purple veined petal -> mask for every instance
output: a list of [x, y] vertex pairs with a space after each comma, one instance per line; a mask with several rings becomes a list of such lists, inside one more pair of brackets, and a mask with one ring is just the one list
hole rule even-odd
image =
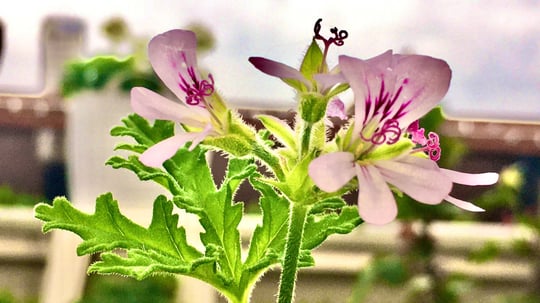
[[356, 165], [356, 172], [359, 184], [358, 199], [358, 207], [359, 213], [363, 220], [368, 223], [380, 225], [387, 224], [396, 218], [398, 209], [393, 195], [385, 180], [376, 168], [372, 166], [362, 166]]
[[344, 83], [347, 82], [342, 73], [326, 73], [324, 74], [317, 74], [313, 75], [313, 77], [318, 84], [318, 90], [323, 93], [324, 93], [331, 88], [340, 83]]
[[395, 54], [394, 55], [392, 50], [388, 50], [374, 57], [365, 60], [371, 67], [376, 75], [377, 74], [378, 74], [387, 72], [389, 67], [392, 68], [396, 61], [395, 60], [400, 55]]
[[188, 80], [187, 69], [191, 67], [196, 69], [197, 65], [196, 58], [196, 37], [193, 32], [184, 30], [172, 30], [156, 36], [149, 42], [148, 49], [148, 54], [150, 62], [154, 70], [159, 77], [165, 84], [180, 100], [184, 100], [186, 93], [179, 87], [180, 79], [179, 74]]
[[343, 55], [339, 56], [339, 67], [344, 77], [349, 84], [354, 94], [355, 112], [355, 116], [359, 123], [355, 123], [354, 134], [360, 133], [363, 126], [363, 118], [370, 117], [374, 114], [374, 106], [367, 106], [365, 101], [373, 99], [378, 95], [381, 88], [381, 78], [386, 72], [386, 67], [390, 66], [392, 62], [392, 52], [388, 51], [378, 56], [367, 60], [364, 60]]
[[140, 87], [136, 87], [131, 90], [131, 105], [134, 112], [148, 119], [155, 119], [168, 120], [183, 123], [190, 126], [197, 127], [204, 127], [210, 119], [210, 115], [206, 109], [195, 106], [186, 106], [182, 103], [174, 102], [148, 89]]
[[366, 109], [365, 100], [369, 94], [369, 89], [365, 82], [367, 79], [367, 64], [362, 60], [357, 58], [341, 55], [343, 56], [339, 56], [339, 66], [344, 76], [347, 80], [354, 94], [355, 104], [355, 116], [359, 121], [355, 125], [354, 133], [359, 133], [363, 126], [361, 122], [366, 115]]
[[349, 118], [348, 117], [345, 111], [345, 106], [343, 102], [340, 99], [336, 98], [329, 102], [327, 106], [326, 115], [329, 117], [336, 117], [342, 120], [346, 120]]
[[484, 212], [485, 210], [469, 202], [465, 201], [449, 196], [448, 196], [443, 200], [445, 200], [462, 209], [473, 212]]
[[317, 186], [324, 191], [329, 192], [333, 192], [338, 190], [350, 181], [356, 174], [354, 166], [354, 158], [353, 154], [346, 152], [335, 152], [333, 153], [326, 154], [315, 159], [309, 164], [308, 171], [309, 175]]
[[490, 185], [494, 184], [498, 181], [499, 175], [496, 173], [488, 172], [490, 173], [483, 173], [477, 174], [465, 173], [441, 168], [442, 172], [450, 178], [454, 183], [473, 186], [482, 185]]
[[396, 76], [396, 85], [404, 85], [399, 97], [396, 102], [396, 106], [410, 102], [406, 109], [406, 113], [399, 121], [401, 126], [406, 127], [416, 120], [422, 117], [438, 104], [446, 94], [449, 88], [452, 73], [450, 68], [445, 61], [427, 56], [417, 55], [408, 55], [404, 56], [400, 56], [393, 70]]
[[449, 194], [452, 188], [452, 182], [448, 176], [437, 166], [435, 162], [429, 159], [421, 158], [413, 156], [405, 156], [391, 160], [384, 160], [378, 161], [374, 164], [379, 170], [384, 179], [389, 183], [395, 186], [414, 199], [420, 202], [428, 204], [438, 204]]
[[159, 142], [147, 149], [144, 153], [139, 156], [139, 161], [145, 165], [151, 167], [161, 167], [164, 162], [174, 156], [178, 150], [184, 146], [188, 141], [193, 141], [199, 137], [201, 133], [180, 133], [171, 137]]
[[260, 57], [250, 57], [248, 60], [258, 69], [264, 73], [282, 79], [291, 79], [300, 81], [304, 84], [309, 88], [311, 87], [311, 83], [304, 77], [300, 71], [282, 63], [264, 58]]

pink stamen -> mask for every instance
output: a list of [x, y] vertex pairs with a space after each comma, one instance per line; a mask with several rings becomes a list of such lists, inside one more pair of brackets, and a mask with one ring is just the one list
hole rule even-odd
[[431, 160], [436, 161], [440, 159], [441, 154], [441, 150], [440, 146], [439, 137], [436, 133], [432, 132], [428, 133], [428, 138], [425, 137], [425, 128], [420, 128], [418, 119], [408, 127], [407, 131], [411, 136], [411, 140], [415, 143], [421, 145], [422, 147], [415, 149], [414, 152], [426, 152], [429, 156]]
[[440, 158], [441, 154], [441, 150], [439, 141], [439, 137], [436, 133], [432, 132], [431, 131], [428, 135], [429, 138], [426, 145], [427, 151], [429, 155], [431, 160], [438, 161]]
[[411, 139], [414, 143], [419, 144], [423, 146], [427, 143], [427, 140], [425, 136], [425, 129], [419, 127], [419, 121], [417, 120], [414, 122], [408, 127], [407, 132], [411, 135]]
[[[178, 83], [179, 88], [186, 93], [186, 103], [189, 105], [198, 106], [196, 105], [204, 106], [205, 101], [205, 97], [212, 95], [214, 92], [214, 80], [212, 75], [208, 73], [208, 80], [199, 80], [196, 74], [194, 66], [187, 66], [186, 71], [187, 71], [188, 79], [180, 72], [177, 74], [180, 81]], [[185, 53], [181, 52], [180, 56], [186, 65], [187, 63]], [[176, 61], [173, 65], [177, 66]]]
[[362, 133], [361, 136], [364, 140], [369, 141], [376, 145], [387, 144], [392, 144], [396, 143], [399, 139], [402, 133], [401, 129], [397, 120], [393, 119], [388, 119], [390, 120], [385, 121], [384, 125], [371, 136], [371, 138], [365, 138]]

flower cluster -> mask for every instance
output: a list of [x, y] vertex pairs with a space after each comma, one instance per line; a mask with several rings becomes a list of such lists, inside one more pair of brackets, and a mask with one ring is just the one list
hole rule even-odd
[[441, 154], [438, 135], [431, 131], [426, 139], [423, 128], [419, 128], [418, 119], [438, 104], [449, 88], [451, 71], [446, 62], [428, 56], [412, 55], [399, 55], [388, 51], [378, 56], [367, 60], [340, 55], [339, 66], [344, 78], [348, 81], [354, 94], [354, 116], [349, 127], [343, 130], [336, 138], [337, 150], [320, 156], [310, 164], [309, 173], [315, 182], [322, 190], [330, 192], [338, 190], [356, 176], [359, 190], [358, 201], [359, 212], [365, 221], [377, 224], [384, 224], [393, 220], [397, 214], [397, 207], [389, 184], [420, 202], [428, 204], [437, 204], [444, 200], [471, 211], [481, 211], [481, 209], [469, 203], [449, 196], [453, 183], [472, 185], [486, 185], [495, 183], [498, 177], [496, 173], [476, 174], [466, 174], [439, 168], [436, 162]]
[[[282, 138], [289, 151], [271, 151], [270, 161], [266, 153], [255, 152], [262, 150], [255, 139], [247, 138], [249, 154], [270, 165], [274, 172], [284, 172], [274, 184], [294, 202], [293, 188], [288, 184], [297, 182], [304, 185], [314, 184], [324, 192], [339, 195], [358, 187], [358, 209], [362, 218], [368, 223], [385, 224], [397, 217], [397, 208], [392, 191], [400, 191], [422, 203], [437, 204], [444, 200], [469, 211], [482, 211], [479, 207], [449, 195], [454, 183], [469, 185], [486, 185], [495, 183], [498, 177], [496, 173], [467, 174], [440, 168], [437, 163], [441, 153], [438, 134], [421, 129], [418, 120], [438, 104], [450, 88], [451, 70], [445, 61], [427, 56], [394, 54], [391, 50], [367, 60], [341, 55], [336, 67], [329, 69], [325, 61], [330, 45], [343, 45], [347, 32], [331, 28], [332, 37], [326, 39], [320, 34], [321, 24], [319, 19], [315, 25], [313, 41], [299, 70], [281, 63], [260, 57], [253, 57], [248, 60], [262, 72], [279, 78], [298, 91], [300, 121], [293, 131], [284, 123], [277, 123], [275, 118], [260, 119], [278, 138]], [[229, 127], [228, 109], [216, 92], [213, 75], [202, 77], [197, 69], [195, 49], [196, 41], [194, 34], [188, 31], [172, 30], [156, 37], [149, 43], [149, 57], [154, 70], [181, 102], [177, 103], [143, 88], [133, 88], [131, 95], [132, 105], [135, 112], [148, 119], [165, 119], [180, 123], [182, 131], [146, 150], [139, 160], [149, 166], [158, 167], [187, 142], [191, 142], [190, 150], [201, 142], [212, 145], [208, 138], [239, 134]], [[347, 121], [330, 141], [325, 135], [326, 131], [316, 133], [311, 130], [322, 125], [325, 115], [338, 117]], [[347, 115], [343, 103], [335, 96], [350, 87], [354, 95], [354, 115]], [[299, 177], [297, 162], [306, 163], [303, 177]], [[316, 189], [310, 193], [315, 197], [320, 196]], [[317, 41], [323, 41], [324, 49], [319, 48]]]
[[[118, 203], [110, 193], [97, 197], [95, 214], [90, 215], [79, 211], [63, 197], [55, 199], [52, 205], [42, 204], [35, 207], [36, 217], [46, 222], [42, 230], [63, 229], [77, 233], [83, 240], [78, 249], [79, 254], [101, 253], [100, 260], [90, 266], [89, 271], [105, 274], [116, 273], [141, 279], [159, 273], [181, 274], [204, 281], [219, 291], [232, 303], [248, 303], [254, 286], [265, 272], [277, 264], [282, 267], [277, 303], [292, 303], [298, 269], [315, 265], [310, 252], [332, 235], [350, 233], [363, 222], [385, 224], [396, 218], [398, 210], [393, 193], [405, 194], [422, 203], [437, 204], [446, 201], [469, 211], [482, 211], [477, 206], [450, 196], [453, 184], [486, 185], [495, 183], [499, 177], [496, 173], [468, 174], [440, 168], [437, 162], [442, 153], [438, 135], [420, 127], [420, 119], [438, 104], [449, 89], [451, 71], [446, 61], [422, 55], [400, 55], [389, 51], [367, 60], [341, 55], [336, 66], [329, 68], [327, 62], [330, 47], [343, 45], [349, 33], [332, 27], [328, 38], [321, 34], [321, 19], [315, 23], [313, 38], [298, 69], [266, 58], [253, 57], [248, 60], [260, 71], [280, 79], [295, 90], [298, 104], [294, 121], [290, 123], [271, 115], [257, 115], [264, 129], [257, 131], [221, 98], [216, 87], [219, 79], [198, 69], [196, 59], [196, 37], [191, 31], [173, 30], [156, 36], [149, 42], [148, 53], [153, 69], [178, 100], [174, 101], [145, 88], [136, 87], [131, 90], [131, 105], [137, 115], [130, 115], [110, 133], [115, 136], [128, 136], [135, 140], [116, 147], [134, 153], [126, 157], [114, 156], [106, 162], [113, 167], [131, 170], [142, 180], [155, 182], [164, 188], [170, 196], [158, 196], [154, 201], [151, 224], [147, 227], [140, 226], [121, 214]], [[247, 246], [239, 230], [244, 208], [235, 195], [243, 181], [249, 182], [259, 194], [260, 222], [254, 229]], [[210, 150], [218, 151], [228, 157], [227, 172], [217, 185], [205, 155]], [[198, 217], [202, 230], [197, 244], [186, 233], [187, 224], [178, 219], [177, 208]], [[354, 94], [354, 108], [347, 108], [340, 98], [347, 89]], [[358, 206], [346, 204], [343, 195], [358, 189]], [[264, 165], [264, 173], [259, 170], [257, 164]], [[167, 120], [150, 123], [146, 120]]]

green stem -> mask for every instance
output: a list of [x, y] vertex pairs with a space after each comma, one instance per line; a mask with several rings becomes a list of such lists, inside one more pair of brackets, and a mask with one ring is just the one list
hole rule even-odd
[[301, 143], [300, 150], [299, 154], [301, 158], [308, 153], [310, 148], [311, 134], [313, 124], [310, 122], [304, 122], [304, 123], [301, 135]]
[[293, 301], [296, 280], [302, 240], [306, 218], [309, 211], [309, 207], [298, 203], [291, 203], [290, 218], [285, 250], [285, 258], [283, 263], [278, 296], [278, 303], [292, 303]]

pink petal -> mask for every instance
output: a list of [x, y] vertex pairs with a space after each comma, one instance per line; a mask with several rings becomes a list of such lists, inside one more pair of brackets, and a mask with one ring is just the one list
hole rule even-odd
[[453, 197], [449, 196], [448, 196], [444, 199], [447, 201], [455, 205], [456, 206], [468, 211], [475, 212], [484, 212], [485, 210], [469, 202], [457, 199]]
[[326, 114], [329, 117], [336, 117], [342, 120], [347, 120], [348, 117], [345, 111], [345, 106], [343, 102], [339, 99], [334, 99], [328, 103]]
[[385, 180], [376, 168], [372, 166], [358, 166], [357, 164], [356, 169], [359, 184], [358, 201], [358, 207], [359, 213], [363, 220], [369, 223], [381, 225], [389, 223], [397, 217], [397, 206], [394, 197]]
[[326, 154], [315, 159], [309, 164], [308, 171], [309, 175], [317, 186], [324, 191], [328, 192], [332, 192], [336, 191], [342, 187], [352, 179], [356, 173], [354, 166], [354, 157], [351, 153], [345, 152], [336, 152], [332, 153]]
[[384, 179], [389, 183], [395, 186], [414, 199], [420, 202], [428, 204], [438, 204], [448, 195], [452, 187], [452, 181], [441, 170], [434, 161], [428, 159], [411, 156], [405, 156], [391, 160], [382, 160], [375, 163]]
[[491, 185], [497, 182], [499, 175], [496, 173], [484, 173], [476, 174], [464, 173], [446, 169], [441, 169], [445, 175], [446, 175], [455, 183], [466, 185], [474, 186], [481, 185]]
[[260, 57], [250, 57], [249, 62], [253, 64], [256, 68], [265, 73], [269, 75], [277, 77], [281, 79], [291, 79], [300, 81], [308, 87], [312, 87], [309, 81], [307, 81], [300, 71], [282, 63]]
[[313, 77], [319, 86], [318, 89], [320, 92], [324, 93], [331, 88], [336, 85], [340, 83], [344, 83], [347, 82], [346, 80], [341, 73], [327, 73], [323, 74], [315, 74]]
[[397, 78], [396, 84], [401, 84], [405, 78], [408, 82], [403, 85], [403, 89], [397, 102], [399, 105], [412, 99], [410, 104], [407, 108], [407, 112], [400, 120], [400, 124], [405, 127], [423, 116], [438, 104], [446, 94], [450, 85], [451, 73], [450, 67], [445, 61], [427, 56], [415, 55], [406, 55], [398, 57], [393, 73]]
[[139, 158], [140, 162], [147, 166], [152, 167], [161, 167], [164, 161], [168, 160], [175, 155], [178, 150], [184, 146], [187, 142], [192, 141], [194, 142], [190, 148], [194, 148], [195, 142], [200, 142], [204, 137], [200, 140], [201, 133], [181, 133], [173, 136], [169, 138], [157, 143], [146, 150]]
[[194, 106], [187, 106], [182, 103], [174, 102], [148, 89], [140, 87], [136, 87], [131, 90], [131, 105], [134, 112], [148, 119], [153, 119], [168, 120], [183, 123], [190, 126], [199, 127], [203, 127], [210, 120], [210, 116], [207, 110], [203, 108]]
[[180, 30], [172, 30], [156, 36], [149, 42], [148, 49], [148, 54], [150, 62], [154, 70], [160, 78], [165, 84], [180, 100], [184, 100], [186, 94], [178, 85], [180, 79], [179, 74], [188, 79], [187, 72], [187, 67], [192, 67], [196, 68], [197, 64], [196, 59], [196, 37], [194, 33], [190, 31]]
[[[361, 121], [364, 117], [373, 115], [373, 105], [369, 110], [366, 106], [365, 102], [370, 96], [374, 96], [379, 93], [381, 86], [381, 77], [384, 73], [392, 61], [392, 52], [388, 51], [376, 57], [368, 60], [364, 60], [357, 58], [343, 55], [339, 56], [339, 66], [343, 75], [350, 85], [354, 94], [355, 106], [355, 117]], [[355, 123], [355, 129], [354, 133], [360, 133], [363, 123]]]
[[197, 136], [193, 138], [192, 142], [189, 148], [189, 151], [191, 151], [201, 142], [209, 135], [212, 133], [213, 129], [212, 125], [210, 123], [208, 124], [207, 124], [203, 130], [203, 131], [196, 133], [198, 134]]

